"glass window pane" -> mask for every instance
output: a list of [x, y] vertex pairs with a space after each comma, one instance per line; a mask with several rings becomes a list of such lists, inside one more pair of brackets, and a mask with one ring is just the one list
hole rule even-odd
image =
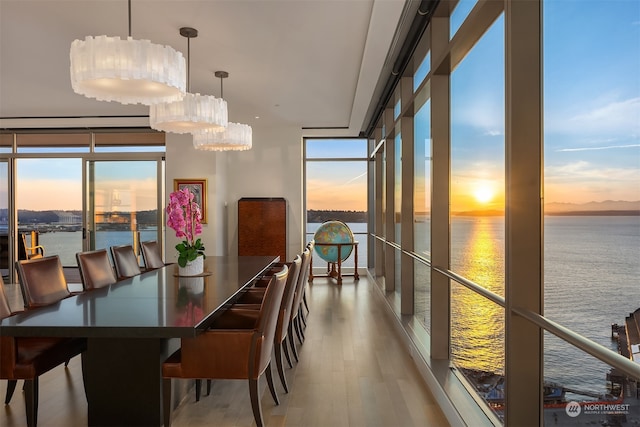
[[413, 76], [413, 87], [414, 93], [422, 83], [430, 71], [431, 53], [429, 50]]
[[459, 0], [459, 1], [452, 13], [450, 19], [450, 38], [453, 38], [456, 33], [471, 11], [477, 2], [477, 0]]
[[[431, 135], [430, 131], [431, 117], [431, 102], [429, 99], [414, 116], [415, 123], [414, 176], [414, 251], [423, 258], [430, 260], [430, 238], [431, 186]], [[416, 262], [414, 268], [414, 297], [415, 315], [419, 322], [429, 331], [430, 325], [430, 270], [426, 265]]]
[[[504, 117], [505, 80], [504, 69], [504, 19], [502, 15], [488, 30], [451, 75], [451, 270], [460, 275], [497, 294], [504, 295], [504, 188], [505, 184]], [[451, 339], [453, 359], [473, 383], [484, 375], [502, 375], [504, 368], [504, 311], [501, 307], [460, 285], [454, 285], [452, 289], [451, 307], [452, 313], [452, 334]]]
[[306, 158], [365, 158], [368, 156], [367, 149], [367, 139], [311, 139], [306, 139]]
[[150, 240], [157, 240], [157, 217], [158, 213], [157, 188], [157, 161], [100, 161], [93, 164], [93, 195], [95, 226], [95, 235], [92, 247], [96, 249], [108, 248], [115, 245], [134, 244], [134, 233], [141, 232], [141, 241]]
[[30, 231], [37, 231], [38, 244], [44, 247], [45, 256], [58, 255], [63, 266], [76, 266], [75, 253], [82, 251], [82, 159], [55, 158], [57, 159], [17, 159], [16, 203], [18, 211], [18, 232], [27, 234], [27, 242], [30, 246], [37, 242], [31, 242]]
[[[322, 222], [329, 220], [340, 220], [346, 223], [354, 234], [354, 238], [358, 241], [358, 265], [360, 269], [367, 266], [367, 161], [363, 159], [358, 161], [306, 161], [306, 173], [307, 241], [311, 240]], [[314, 271], [326, 270], [326, 263], [314, 252]], [[347, 271], [355, 266], [355, 252], [341, 264]]]
[[9, 216], [8, 208], [9, 206], [9, 192], [8, 165], [8, 161], [0, 161], [0, 274], [4, 277], [8, 277], [9, 265], [9, 232], [8, 234]]
[[[545, 316], [617, 352], [617, 342], [611, 339], [610, 324], [623, 324], [626, 316], [640, 307], [640, 289], [637, 284], [640, 273], [640, 176], [640, 28], [640, 3], [636, 1], [592, 2], [588, 8], [577, 2], [546, 1], [543, 9], [544, 73], [544, 187], [545, 191], [544, 262]], [[546, 380], [596, 395], [610, 392], [606, 379], [610, 369], [602, 363], [559, 340], [545, 338], [544, 369]], [[568, 400], [595, 400], [593, 396], [571, 395]], [[580, 422], [589, 423], [590, 419], [581, 415]], [[609, 418], [601, 413], [600, 419]]]

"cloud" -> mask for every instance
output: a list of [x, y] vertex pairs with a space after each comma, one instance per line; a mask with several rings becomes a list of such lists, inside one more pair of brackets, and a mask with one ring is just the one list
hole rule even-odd
[[596, 106], [586, 107], [581, 111], [567, 114], [563, 111], [547, 111], [544, 128], [548, 131], [582, 135], [589, 134], [605, 134], [609, 136], [620, 135], [627, 138], [640, 136], [640, 96], [623, 100], [616, 100], [605, 103], [600, 100], [596, 100], [591, 104]]
[[504, 135], [504, 132], [501, 130], [493, 129], [495, 130], [489, 130], [484, 133], [484, 135], [491, 136], [499, 136]]
[[568, 148], [556, 150], [558, 152], [569, 152], [584, 151], [605, 150], [623, 148], [631, 148], [640, 147], [640, 144], [631, 144], [627, 145], [618, 145], [610, 146], [592, 147], [588, 147]]

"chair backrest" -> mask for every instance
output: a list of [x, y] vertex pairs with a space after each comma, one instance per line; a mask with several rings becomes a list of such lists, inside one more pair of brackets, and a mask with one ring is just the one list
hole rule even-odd
[[46, 257], [28, 260], [22, 260], [16, 261], [16, 266], [23, 296], [25, 305], [29, 309], [42, 306], [50, 305], [70, 296], [63, 270], [59, 257], [55, 255]]
[[289, 271], [288, 267], [284, 265], [281, 271], [275, 274], [267, 288], [261, 305], [260, 312], [252, 342], [251, 354], [255, 357], [253, 361], [249, 359], [250, 373], [251, 378], [258, 378], [270, 363], [278, 317]]
[[135, 276], [140, 274], [141, 270], [137, 258], [131, 245], [121, 245], [119, 246], [111, 246], [111, 251], [118, 280]]
[[12, 312], [7, 299], [4, 289], [4, 285], [1, 274], [0, 276], [0, 319], [3, 319], [12, 315]]
[[144, 264], [146, 269], [157, 269], [163, 267], [165, 264], [162, 259], [160, 247], [157, 241], [147, 241], [145, 242], [141, 242], [141, 247]]
[[301, 254], [302, 263], [300, 268], [300, 272], [298, 275], [298, 279], [296, 285], [294, 299], [292, 306], [290, 319], [297, 317], [299, 308], [302, 301], [303, 294], [303, 290], [308, 276], [308, 272], [310, 259], [312, 255], [308, 247]]
[[289, 269], [286, 285], [282, 299], [276, 332], [276, 342], [280, 342], [286, 338], [291, 317], [291, 312], [294, 300], [296, 288], [302, 263], [301, 255], [297, 255], [292, 262], [287, 264]]
[[80, 252], [76, 254], [77, 263], [79, 268], [82, 284], [85, 291], [104, 287], [116, 283], [117, 279], [106, 248], [94, 251]]

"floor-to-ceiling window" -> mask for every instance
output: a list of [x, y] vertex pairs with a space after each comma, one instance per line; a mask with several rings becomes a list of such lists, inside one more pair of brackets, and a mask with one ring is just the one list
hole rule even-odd
[[[431, 260], [430, 248], [431, 244], [430, 222], [431, 206], [431, 141], [430, 130], [431, 103], [428, 99], [418, 110], [415, 115], [414, 191], [414, 248], [416, 255], [427, 261]], [[414, 313], [418, 321], [429, 331], [430, 325], [430, 268], [425, 262], [415, 262], [414, 267]]]
[[[450, 251], [452, 271], [500, 295], [504, 295], [504, 167], [504, 19], [499, 17], [451, 73], [451, 187], [450, 204], [451, 242]], [[451, 290], [451, 343], [454, 362], [475, 382], [478, 376], [502, 375], [504, 371], [504, 311], [501, 307], [455, 282]]]
[[[318, 138], [306, 138], [305, 143], [305, 171], [306, 241], [310, 241], [322, 223], [331, 220], [339, 220], [347, 224], [358, 243], [358, 268], [365, 268], [367, 264], [368, 231], [367, 226], [367, 169], [368, 165], [367, 140], [362, 138], [352, 139], [340, 138], [336, 139]], [[327, 269], [327, 264], [314, 250], [313, 259], [314, 271], [320, 274]], [[346, 271], [353, 270], [355, 263], [355, 250], [342, 264]]]
[[[545, 316], [617, 352], [620, 343], [612, 337], [611, 324], [623, 325], [627, 316], [640, 307], [640, 215], [640, 69], [640, 3], [631, 1], [590, 2], [588, 8], [574, 2], [548, 1], [544, 3], [544, 87], [545, 201], [544, 256]], [[565, 399], [574, 401], [611, 399], [617, 400], [624, 396], [625, 387], [607, 364], [551, 335], [545, 334], [544, 369], [545, 379], [570, 389]], [[595, 422], [599, 418], [613, 424], [621, 420], [601, 409], [592, 415], [582, 413], [574, 418], [586, 422]], [[546, 408], [546, 424], [555, 425], [553, 409]], [[621, 401], [638, 406], [640, 402], [636, 399]]]
[[[39, 246], [38, 252], [46, 256], [57, 255], [64, 266], [76, 266], [76, 252], [129, 243], [136, 244], [141, 239], [162, 241], [162, 208], [159, 204], [162, 199], [164, 158], [164, 135], [159, 133], [116, 131], [96, 133], [79, 130], [74, 132], [9, 132], [2, 135], [3, 147], [0, 153], [2, 199], [7, 202], [0, 207], [0, 224], [4, 230], [0, 254], [2, 273], [9, 280], [14, 280], [10, 260], [22, 259], [29, 256], [28, 248]], [[120, 239], [105, 238], [123, 227], [127, 230]], [[15, 214], [9, 211], [14, 205]]]

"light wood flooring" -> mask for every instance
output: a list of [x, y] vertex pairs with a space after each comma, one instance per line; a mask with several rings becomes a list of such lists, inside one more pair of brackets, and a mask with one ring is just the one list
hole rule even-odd
[[[341, 427], [356, 426], [444, 426], [448, 423], [421, 378], [411, 359], [393, 330], [370, 288], [372, 284], [364, 276], [355, 284], [351, 278], [345, 278], [341, 288], [325, 278], [316, 278], [308, 291], [310, 310], [304, 345], [298, 347], [300, 362], [286, 372], [290, 390], [289, 394], [284, 393], [274, 368], [274, 379], [280, 398], [280, 405], [276, 407], [266, 387], [266, 380], [260, 379], [263, 389], [262, 408], [267, 426]], [[254, 426], [246, 381], [214, 381], [211, 395], [206, 396], [204, 388], [200, 402], [195, 402], [195, 393], [191, 392], [173, 413], [172, 425], [177, 427], [188, 426]], [[74, 358], [67, 369], [58, 367], [40, 378], [39, 427], [69, 427], [86, 425], [86, 403], [81, 375], [80, 358]], [[20, 390], [20, 383], [11, 403], [0, 412], [0, 425], [6, 427], [25, 425], [24, 403]], [[0, 381], [0, 395], [3, 400], [7, 381]]]

